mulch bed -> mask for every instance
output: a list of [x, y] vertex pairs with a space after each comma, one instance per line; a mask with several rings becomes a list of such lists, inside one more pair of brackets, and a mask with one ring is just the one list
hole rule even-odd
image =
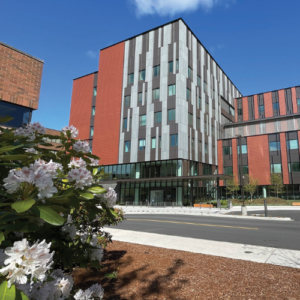
[[[260, 299], [289, 299], [300, 299], [300, 270], [291, 268], [224, 258], [188, 252], [114, 241], [107, 247], [102, 264], [103, 268], [99, 271], [88, 269], [77, 269], [72, 273], [77, 288], [86, 288], [95, 283], [100, 283], [104, 287], [106, 300], [126, 300], [163, 299], [167, 300], [200, 299], [239, 299], [255, 300]], [[117, 279], [113, 280], [104, 278], [105, 274], [114, 272], [118, 272]]]

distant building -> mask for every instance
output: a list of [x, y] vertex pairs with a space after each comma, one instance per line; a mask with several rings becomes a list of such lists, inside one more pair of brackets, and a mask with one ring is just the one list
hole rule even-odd
[[43, 70], [43, 61], [10, 46], [4, 43], [0, 42], [0, 117], [8, 115], [14, 117], [14, 119], [6, 124], [1, 124], [11, 127], [19, 127], [30, 122], [31, 120], [32, 112], [38, 108], [42, 74]]

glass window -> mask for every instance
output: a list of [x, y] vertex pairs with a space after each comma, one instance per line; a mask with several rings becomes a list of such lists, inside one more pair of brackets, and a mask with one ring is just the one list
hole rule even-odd
[[172, 134], [171, 137], [171, 147], [176, 146], [178, 146], [178, 134]]
[[174, 83], [173, 85], [169, 85], [168, 88], [168, 95], [170, 96], [174, 96], [176, 93], [176, 86]]
[[161, 123], [161, 118], [162, 112], [155, 112], [154, 115], [154, 123]]
[[139, 150], [145, 150], [145, 139], [139, 139]]
[[273, 110], [279, 110], [279, 103], [277, 102], [278, 103], [273, 103]]
[[159, 136], [159, 148], [161, 148], [161, 136]]
[[259, 113], [264, 113], [264, 105], [259, 105]]
[[237, 112], [240, 117], [241, 115], [242, 117], [243, 113], [242, 109], [237, 109]]
[[92, 137], [94, 134], [94, 128], [92, 125], [90, 128], [90, 136]]
[[280, 142], [278, 141], [274, 142], [269, 142], [269, 151], [276, 151], [280, 150]]
[[205, 104], [205, 112], [207, 112], [208, 114], [209, 110], [209, 105], [206, 101]]
[[207, 124], [205, 120], [204, 125], [204, 131], [207, 132]]
[[125, 104], [124, 102], [125, 106], [130, 106], [130, 98], [132, 97], [128, 96], [125, 96]]
[[158, 92], [160, 92], [158, 87], [157, 89], [153, 89], [153, 95], [152, 99], [155, 100], [159, 99], [159, 97], [160, 93]]
[[128, 74], [128, 84], [132, 84], [134, 81], [134, 73], [130, 73], [132, 74]]
[[190, 98], [190, 93], [191, 93], [190, 89], [187, 88], [186, 91], [186, 98], [189, 102]]
[[140, 115], [140, 126], [146, 126], [146, 115]]
[[125, 141], [125, 152], [130, 152], [131, 142], [132, 141]]
[[212, 90], [212, 98], [215, 99], [215, 92], [216, 91]]
[[209, 153], [208, 152], [208, 145], [209, 144], [205, 143], [205, 154]]
[[242, 166], [242, 170], [243, 174], [244, 175], [248, 174], [248, 166]]
[[141, 103], [142, 103], [142, 93], [138, 93], [138, 102]]
[[200, 118], [196, 117], [196, 128], [200, 130]]
[[189, 66], [188, 69], [188, 78], [192, 78], [192, 70]]
[[199, 110], [201, 107], [201, 99], [202, 98], [198, 97], [198, 104]]
[[271, 173], [281, 173], [282, 172], [281, 169], [281, 164], [271, 164]]
[[193, 137], [191, 142], [192, 150], [194, 150], [194, 139]]
[[211, 126], [211, 135], [215, 136], [214, 135], [215, 133], [214, 130], [214, 126]]
[[93, 106], [92, 109], [92, 116], [96, 115], [95, 114], [95, 106]]
[[197, 85], [201, 87], [201, 77], [199, 76], [197, 76]]
[[212, 111], [212, 117], [216, 118], [215, 117], [215, 108], [213, 106]]
[[131, 131], [132, 127], [132, 117], [130, 117], [130, 128], [129, 128]]
[[203, 88], [204, 92], [207, 92], [207, 86], [206, 82], [203, 82]]
[[145, 91], [145, 102], [147, 102], [147, 91]]
[[300, 99], [297, 99], [297, 106], [300, 106]]
[[96, 96], [97, 94], [97, 87], [94, 87], [93, 90], [93, 96]]
[[289, 168], [289, 172], [291, 173], [292, 172], [300, 172], [300, 163], [298, 162], [293, 162], [295, 163], [290, 163], [288, 164]]
[[294, 149], [298, 149], [298, 140], [288, 140], [287, 143], [287, 149], [293, 150]]
[[141, 70], [139, 73], [139, 81], [145, 80], [145, 70]]
[[127, 118], [124, 118], [123, 121], [123, 129], [127, 129]]
[[230, 165], [230, 167], [224, 167], [224, 175], [233, 175], [233, 169]]
[[156, 138], [154, 137], [152, 137], [151, 142], [151, 148], [154, 149], [156, 148]]
[[176, 71], [179, 71], [179, 60], [177, 58], [176, 63]]
[[90, 147], [90, 153], [92, 153], [92, 147]]
[[201, 152], [202, 152], [202, 142], [200, 141], [198, 141], [198, 151]]
[[169, 72], [173, 72], [173, 61], [170, 61], [169, 64]]
[[189, 113], [188, 114], [188, 123], [191, 125], [193, 125], [193, 114]]
[[153, 76], [155, 77], [160, 75], [160, 65], [156, 66], [154, 66], [153, 69]]
[[[242, 154], [247, 154], [247, 145], [241, 145], [241, 148]], [[240, 146], [239, 145], [237, 146], [238, 150], [239, 151], [237, 151], [239, 155], [240, 151]]]
[[232, 155], [232, 147], [226, 146], [224, 146], [223, 149], [223, 155]]
[[168, 121], [175, 121], [175, 109], [171, 109], [169, 110], [168, 111]]
[[235, 114], [234, 107], [233, 109], [230, 105], [229, 107], [229, 111], [230, 115], [235, 116]]

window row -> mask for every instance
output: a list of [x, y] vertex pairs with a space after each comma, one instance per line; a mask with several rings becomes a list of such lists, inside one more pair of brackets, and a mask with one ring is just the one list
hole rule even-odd
[[[230, 146], [224, 146], [223, 149], [223, 155], [232, 155], [232, 147]], [[247, 154], [247, 145], [241, 145], [241, 153], [243, 154]], [[240, 151], [240, 147], [238, 144], [237, 148], [237, 152], [239, 155]]]

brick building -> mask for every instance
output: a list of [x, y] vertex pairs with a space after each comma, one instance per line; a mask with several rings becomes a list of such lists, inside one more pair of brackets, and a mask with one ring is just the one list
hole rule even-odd
[[38, 109], [39, 97], [40, 92], [43, 67], [43, 61], [10, 46], [1, 42], [0, 43], [0, 116], [10, 115], [15, 119], [3, 125], [14, 127], [19, 127], [30, 122], [32, 113], [34, 110]]

